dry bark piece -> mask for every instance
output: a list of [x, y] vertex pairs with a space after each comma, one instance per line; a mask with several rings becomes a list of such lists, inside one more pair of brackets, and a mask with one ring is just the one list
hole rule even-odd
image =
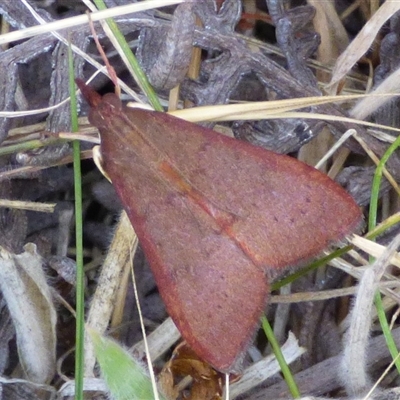
[[150, 82], [154, 87], [160, 90], [170, 90], [183, 81], [188, 70], [191, 58], [193, 37], [195, 25], [195, 16], [193, 12], [193, 3], [189, 2], [178, 6], [174, 14], [170, 27], [164, 26], [153, 28], [143, 28], [140, 35], [140, 43], [137, 55]]

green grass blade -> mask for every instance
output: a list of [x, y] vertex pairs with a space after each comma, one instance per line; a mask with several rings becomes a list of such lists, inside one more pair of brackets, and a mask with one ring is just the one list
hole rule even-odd
[[[381, 159], [379, 164], [376, 169], [373, 180], [369, 213], [369, 230], [375, 229], [377, 217], [379, 193], [384, 167], [389, 158], [400, 145], [400, 137], [398, 137], [389, 147]], [[383, 307], [381, 293], [378, 291], [375, 296], [374, 302], [377, 309], [378, 318], [390, 353], [392, 356], [398, 373], [400, 374], [400, 360], [398, 357], [399, 352], [390, 330], [390, 327]]]
[[[83, 400], [83, 385], [84, 353], [83, 349], [84, 339], [84, 282], [83, 259], [83, 239], [82, 216], [82, 182], [81, 171], [80, 148], [80, 142], [76, 140], [73, 143], [74, 188], [75, 192], [75, 216], [76, 238], [76, 261], [77, 271], [76, 294], [76, 329], [75, 372], [75, 398], [78, 400]], [[71, 112], [72, 132], [77, 132], [79, 128], [78, 121], [76, 92], [73, 62], [73, 58], [71, 46], [68, 46], [69, 73], [69, 80], [71, 103]]]
[[283, 355], [278, 342], [274, 334], [271, 325], [264, 315], [261, 320], [262, 326], [267, 338], [269, 342], [280, 367], [285, 380], [288, 386], [289, 390], [294, 398], [300, 398], [301, 396], [300, 391], [296, 383], [288, 365]]
[[[115, 37], [129, 63], [135, 79], [143, 91], [146, 95], [150, 103], [156, 111], [163, 111], [163, 108], [159, 100], [157, 95], [148, 80], [137, 59], [130, 48], [123, 35], [120, 31], [117, 25], [113, 19], [106, 19], [107, 24], [111, 30]], [[106, 9], [106, 6], [103, 0], [94, 0], [96, 7], [100, 10]]]

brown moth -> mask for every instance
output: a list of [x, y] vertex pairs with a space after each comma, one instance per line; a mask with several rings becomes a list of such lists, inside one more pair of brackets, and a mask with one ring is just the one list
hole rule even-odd
[[167, 309], [183, 337], [198, 355], [220, 371], [228, 373], [240, 370], [241, 360], [257, 329], [260, 317], [266, 306], [271, 278], [283, 273], [287, 267], [296, 266], [317, 255], [329, 245], [342, 239], [360, 224], [362, 217], [359, 207], [341, 187], [321, 172], [291, 157], [274, 153], [247, 143], [223, 136], [213, 131], [160, 112], [126, 108], [115, 94], [108, 94], [102, 97], [81, 81], [76, 82], [92, 107], [89, 117], [90, 122], [100, 130], [102, 166], [114, 185], [140, 241]]

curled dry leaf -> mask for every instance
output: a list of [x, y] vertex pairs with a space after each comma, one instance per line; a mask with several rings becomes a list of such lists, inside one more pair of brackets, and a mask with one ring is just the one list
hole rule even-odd
[[42, 267], [42, 260], [34, 244], [28, 244], [24, 246], [25, 252], [18, 255], [9, 252], [0, 246], [0, 287], [10, 312], [16, 330], [18, 350], [21, 364], [27, 379], [37, 383], [46, 383], [50, 381], [55, 373], [56, 353], [56, 313], [49, 288]]
[[184, 377], [191, 376], [192, 380], [190, 390], [190, 394], [187, 394], [183, 397], [188, 400], [204, 400], [202, 399], [218, 400], [222, 399], [223, 389], [224, 375], [216, 371], [198, 357], [194, 351], [184, 342], [178, 345], [174, 351], [171, 359], [164, 367], [159, 377], [159, 382], [164, 393], [168, 394], [168, 398], [175, 399], [179, 398], [180, 392], [189, 391], [187, 387], [182, 387], [180, 380]]

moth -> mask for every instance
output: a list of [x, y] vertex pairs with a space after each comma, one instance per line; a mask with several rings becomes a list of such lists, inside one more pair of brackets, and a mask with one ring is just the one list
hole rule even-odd
[[291, 157], [280, 155], [238, 140], [221, 135], [211, 130], [163, 113], [124, 106], [115, 94], [107, 94], [102, 97], [78, 79], [77, 84], [91, 107], [89, 121], [100, 130], [102, 167], [111, 180], [135, 230], [150, 265], [166, 308], [184, 338], [198, 356], [221, 372], [228, 373], [240, 371], [242, 359], [258, 327], [260, 317], [267, 304], [271, 281], [290, 267], [295, 267], [314, 257], [330, 245], [341, 240], [360, 225], [362, 217], [359, 207], [345, 190], [323, 173]]

